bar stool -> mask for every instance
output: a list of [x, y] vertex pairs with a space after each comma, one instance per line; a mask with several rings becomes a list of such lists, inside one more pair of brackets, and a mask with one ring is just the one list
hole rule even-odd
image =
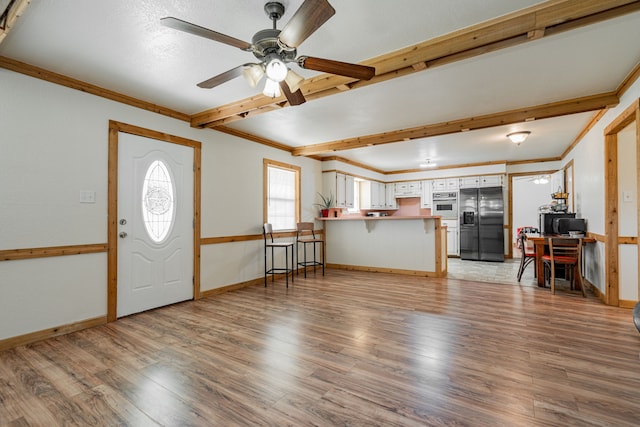
[[[291, 272], [292, 284], [294, 280], [294, 273], [293, 275], [294, 267], [294, 242], [274, 242], [272, 224], [266, 222], [263, 227], [264, 247], [264, 276], [265, 288], [267, 285], [267, 277], [270, 273], [272, 277], [272, 283], [276, 272], [285, 272], [286, 287], [288, 288], [288, 282], [289, 272]], [[274, 253], [275, 248], [285, 248], [285, 267], [274, 267], [275, 262]], [[268, 247], [271, 251], [271, 268], [268, 270], [267, 263], [267, 257]], [[289, 268], [289, 256], [291, 261], [291, 268]], [[292, 254], [289, 255], [289, 249]]]
[[[314, 227], [314, 222], [301, 222], [297, 223], [296, 240], [296, 265], [304, 267], [304, 276], [306, 279], [307, 267], [309, 266], [313, 266], [315, 271], [315, 266], [322, 266], [322, 273], [324, 277], [324, 267], [325, 263], [324, 256], [324, 240], [315, 236]], [[311, 244], [313, 248], [313, 261], [307, 261], [307, 245]], [[321, 261], [317, 260], [316, 244], [320, 244], [321, 257]], [[300, 250], [298, 245], [303, 244], [303, 261], [299, 261]], [[304, 238], [303, 235], [308, 235], [309, 230], [312, 236]], [[299, 275], [299, 270], [297, 272]]]

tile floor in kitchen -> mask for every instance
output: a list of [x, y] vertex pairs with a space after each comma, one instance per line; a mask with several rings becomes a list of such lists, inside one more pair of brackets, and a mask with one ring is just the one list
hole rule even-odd
[[[448, 258], [448, 278], [513, 285], [537, 287], [537, 283], [534, 273], [534, 263], [529, 264], [526, 268], [520, 282], [517, 281], [517, 273], [520, 265], [519, 250], [514, 247], [514, 256], [518, 256], [518, 258], [505, 259], [505, 262], [492, 262], [461, 260], [460, 258]], [[581, 296], [581, 291], [579, 289], [571, 289], [571, 283], [563, 278], [557, 277], [556, 282], [556, 289], [561, 291], [566, 292]]]
[[534, 267], [533, 263], [528, 265], [519, 283], [517, 280], [517, 274], [520, 263], [520, 258], [505, 259], [505, 262], [490, 262], [462, 260], [458, 258], [448, 258], [448, 278], [453, 279], [459, 279], [508, 284], [523, 286], [537, 286], [536, 280], [534, 276]]

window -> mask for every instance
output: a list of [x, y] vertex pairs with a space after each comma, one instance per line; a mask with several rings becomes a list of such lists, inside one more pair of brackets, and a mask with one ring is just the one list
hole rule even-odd
[[159, 243], [163, 241], [169, 232], [173, 223], [175, 202], [174, 204], [174, 196], [173, 185], [170, 173], [165, 163], [160, 160], [155, 160], [149, 167], [146, 173], [142, 190], [142, 211], [145, 227], [149, 236], [154, 242]]
[[300, 217], [300, 167], [265, 159], [264, 162], [264, 192], [265, 196], [264, 209], [264, 221], [272, 224], [274, 230], [294, 230]]

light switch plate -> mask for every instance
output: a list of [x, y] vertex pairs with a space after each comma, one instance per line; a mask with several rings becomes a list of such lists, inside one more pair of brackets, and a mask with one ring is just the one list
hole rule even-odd
[[626, 202], [632, 202], [632, 195], [630, 191], [623, 191], [623, 201]]
[[80, 193], [80, 203], [95, 203], [95, 191], [89, 190], [81, 190]]

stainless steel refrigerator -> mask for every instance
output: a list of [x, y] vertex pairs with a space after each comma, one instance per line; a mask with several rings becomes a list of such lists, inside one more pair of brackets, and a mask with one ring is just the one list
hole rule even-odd
[[461, 189], [459, 194], [460, 230], [460, 258], [464, 260], [497, 261], [504, 262], [504, 214], [503, 191], [502, 187], [489, 187], [485, 188], [475, 188]]

